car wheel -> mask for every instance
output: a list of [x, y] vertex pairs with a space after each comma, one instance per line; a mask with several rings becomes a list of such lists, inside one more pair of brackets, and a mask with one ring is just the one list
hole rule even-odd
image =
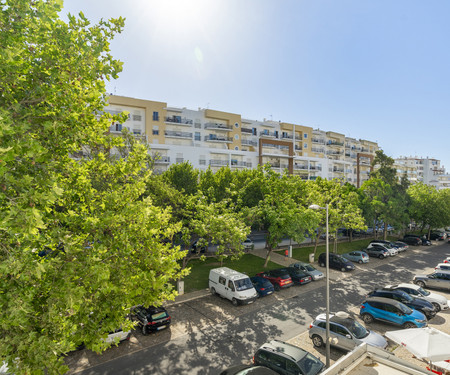
[[358, 259], [358, 263], [361, 264], [364, 262], [360, 259], [359, 261]]
[[373, 322], [374, 320], [373, 316], [367, 313], [366, 313], [362, 315], [362, 318], [365, 323], [369, 324]]
[[280, 286], [278, 284], [274, 284], [274, 287], [275, 291], [279, 291], [280, 290]]
[[235, 306], [239, 305], [238, 304], [238, 300], [234, 298], [232, 300], [232, 304]]
[[346, 270], [345, 266], [344, 268], [343, 266], [341, 269], [342, 272], [345, 272]]
[[325, 264], [324, 263], [320, 263], [321, 268], [322, 267], [325, 267]]
[[146, 325], [144, 325], [143, 324], [142, 329], [141, 331], [143, 335], [148, 335], [149, 332]]
[[424, 282], [422, 281], [417, 281], [417, 283], [416, 284], [421, 287], [424, 288], [426, 286]]
[[212, 295], [216, 295], [216, 292], [214, 287], [213, 286], [210, 290], [210, 291]]
[[313, 345], [318, 348], [323, 347], [324, 343], [323, 339], [321, 337], [317, 335], [313, 335], [312, 338]]
[[441, 310], [441, 308], [439, 304], [435, 302], [432, 303], [432, 304], [434, 308], [436, 311], [436, 312], [440, 312]]
[[383, 259], [384, 257], [384, 255], [380, 254], [379, 257], [379, 259]]
[[407, 322], [403, 324], [403, 327], [406, 329], [413, 328], [417, 328], [417, 327], [414, 323], [410, 322]]

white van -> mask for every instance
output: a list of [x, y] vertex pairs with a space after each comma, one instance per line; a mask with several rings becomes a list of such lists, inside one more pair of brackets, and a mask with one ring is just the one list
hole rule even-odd
[[209, 280], [209, 289], [213, 295], [217, 294], [224, 298], [231, 300], [234, 305], [243, 304], [248, 304], [254, 302], [257, 297], [257, 293], [249, 277], [246, 275], [226, 267], [210, 269]]

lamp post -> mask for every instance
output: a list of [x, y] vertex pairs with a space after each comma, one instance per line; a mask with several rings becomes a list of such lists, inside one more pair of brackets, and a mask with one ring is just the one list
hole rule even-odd
[[330, 327], [329, 320], [330, 306], [329, 283], [329, 240], [328, 209], [328, 203], [323, 207], [314, 204], [309, 206], [310, 209], [318, 210], [322, 209], [326, 210], [326, 367], [329, 368], [330, 366]]

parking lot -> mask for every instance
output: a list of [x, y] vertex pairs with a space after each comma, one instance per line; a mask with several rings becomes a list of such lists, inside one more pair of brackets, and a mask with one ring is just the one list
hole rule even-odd
[[[110, 363], [114, 367], [123, 359], [129, 359], [152, 348], [162, 353], [166, 353], [168, 347], [181, 353], [195, 353], [205, 360], [205, 366], [211, 368], [210, 372], [204, 370], [188, 371], [188, 366], [178, 369], [180, 374], [186, 373], [211, 374], [217, 373], [214, 369], [223, 368], [228, 364], [244, 363], [250, 361], [254, 350], [265, 341], [275, 338], [291, 342], [317, 355], [324, 361], [325, 350], [314, 348], [308, 336], [307, 330], [313, 318], [319, 313], [324, 312], [324, 286], [325, 282], [322, 280], [304, 285], [289, 288], [260, 299], [249, 305], [235, 307], [227, 300], [207, 294], [203, 297], [167, 306], [173, 321], [170, 329], [146, 336], [141, 335], [139, 331], [133, 332], [130, 340], [108, 350], [100, 356], [85, 349], [71, 354], [66, 359], [72, 373], [83, 372], [83, 374], [114, 373], [102, 370], [102, 364]], [[343, 310], [358, 315], [360, 302], [368, 291], [391, 283], [410, 282], [414, 274], [418, 272], [430, 271], [450, 249], [449, 245], [440, 243], [428, 248], [411, 248], [406, 252], [394, 257], [382, 260], [371, 257], [370, 263], [361, 265], [357, 264], [355, 271], [344, 273], [334, 270], [330, 270], [331, 300], [331, 311]], [[450, 334], [450, 311], [440, 312], [428, 324]], [[165, 373], [164, 365], [146, 356], [147, 367], [154, 371], [146, 373]], [[400, 327], [375, 322], [368, 327], [382, 334], [390, 330], [396, 330]], [[211, 356], [225, 346], [219, 340], [225, 335], [230, 339], [228, 345], [240, 348], [239, 353], [227, 351]], [[410, 354], [392, 344], [388, 347], [397, 355], [414, 361]], [[332, 348], [331, 360], [334, 361], [346, 353]], [[216, 347], [205, 352], [197, 345], [207, 345], [213, 339]], [[435, 291], [450, 299], [450, 293]], [[164, 354], [164, 361], [170, 361], [169, 354]], [[216, 357], [223, 362], [218, 364]]]

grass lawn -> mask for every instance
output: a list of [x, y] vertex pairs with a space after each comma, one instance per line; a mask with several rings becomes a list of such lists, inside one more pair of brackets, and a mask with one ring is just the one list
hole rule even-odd
[[[220, 262], [215, 258], [208, 258], [204, 261], [196, 259], [189, 262], [187, 266], [191, 268], [191, 273], [184, 278], [184, 284], [185, 293], [187, 293], [203, 289], [208, 288], [208, 278], [210, 269], [220, 267]], [[263, 266], [265, 261], [265, 259], [249, 254], [245, 254], [238, 260], [230, 260], [228, 259], [223, 261], [223, 266], [227, 267], [246, 274], [252, 276], [264, 270]], [[277, 263], [269, 262], [266, 270], [274, 269], [280, 267]]]

